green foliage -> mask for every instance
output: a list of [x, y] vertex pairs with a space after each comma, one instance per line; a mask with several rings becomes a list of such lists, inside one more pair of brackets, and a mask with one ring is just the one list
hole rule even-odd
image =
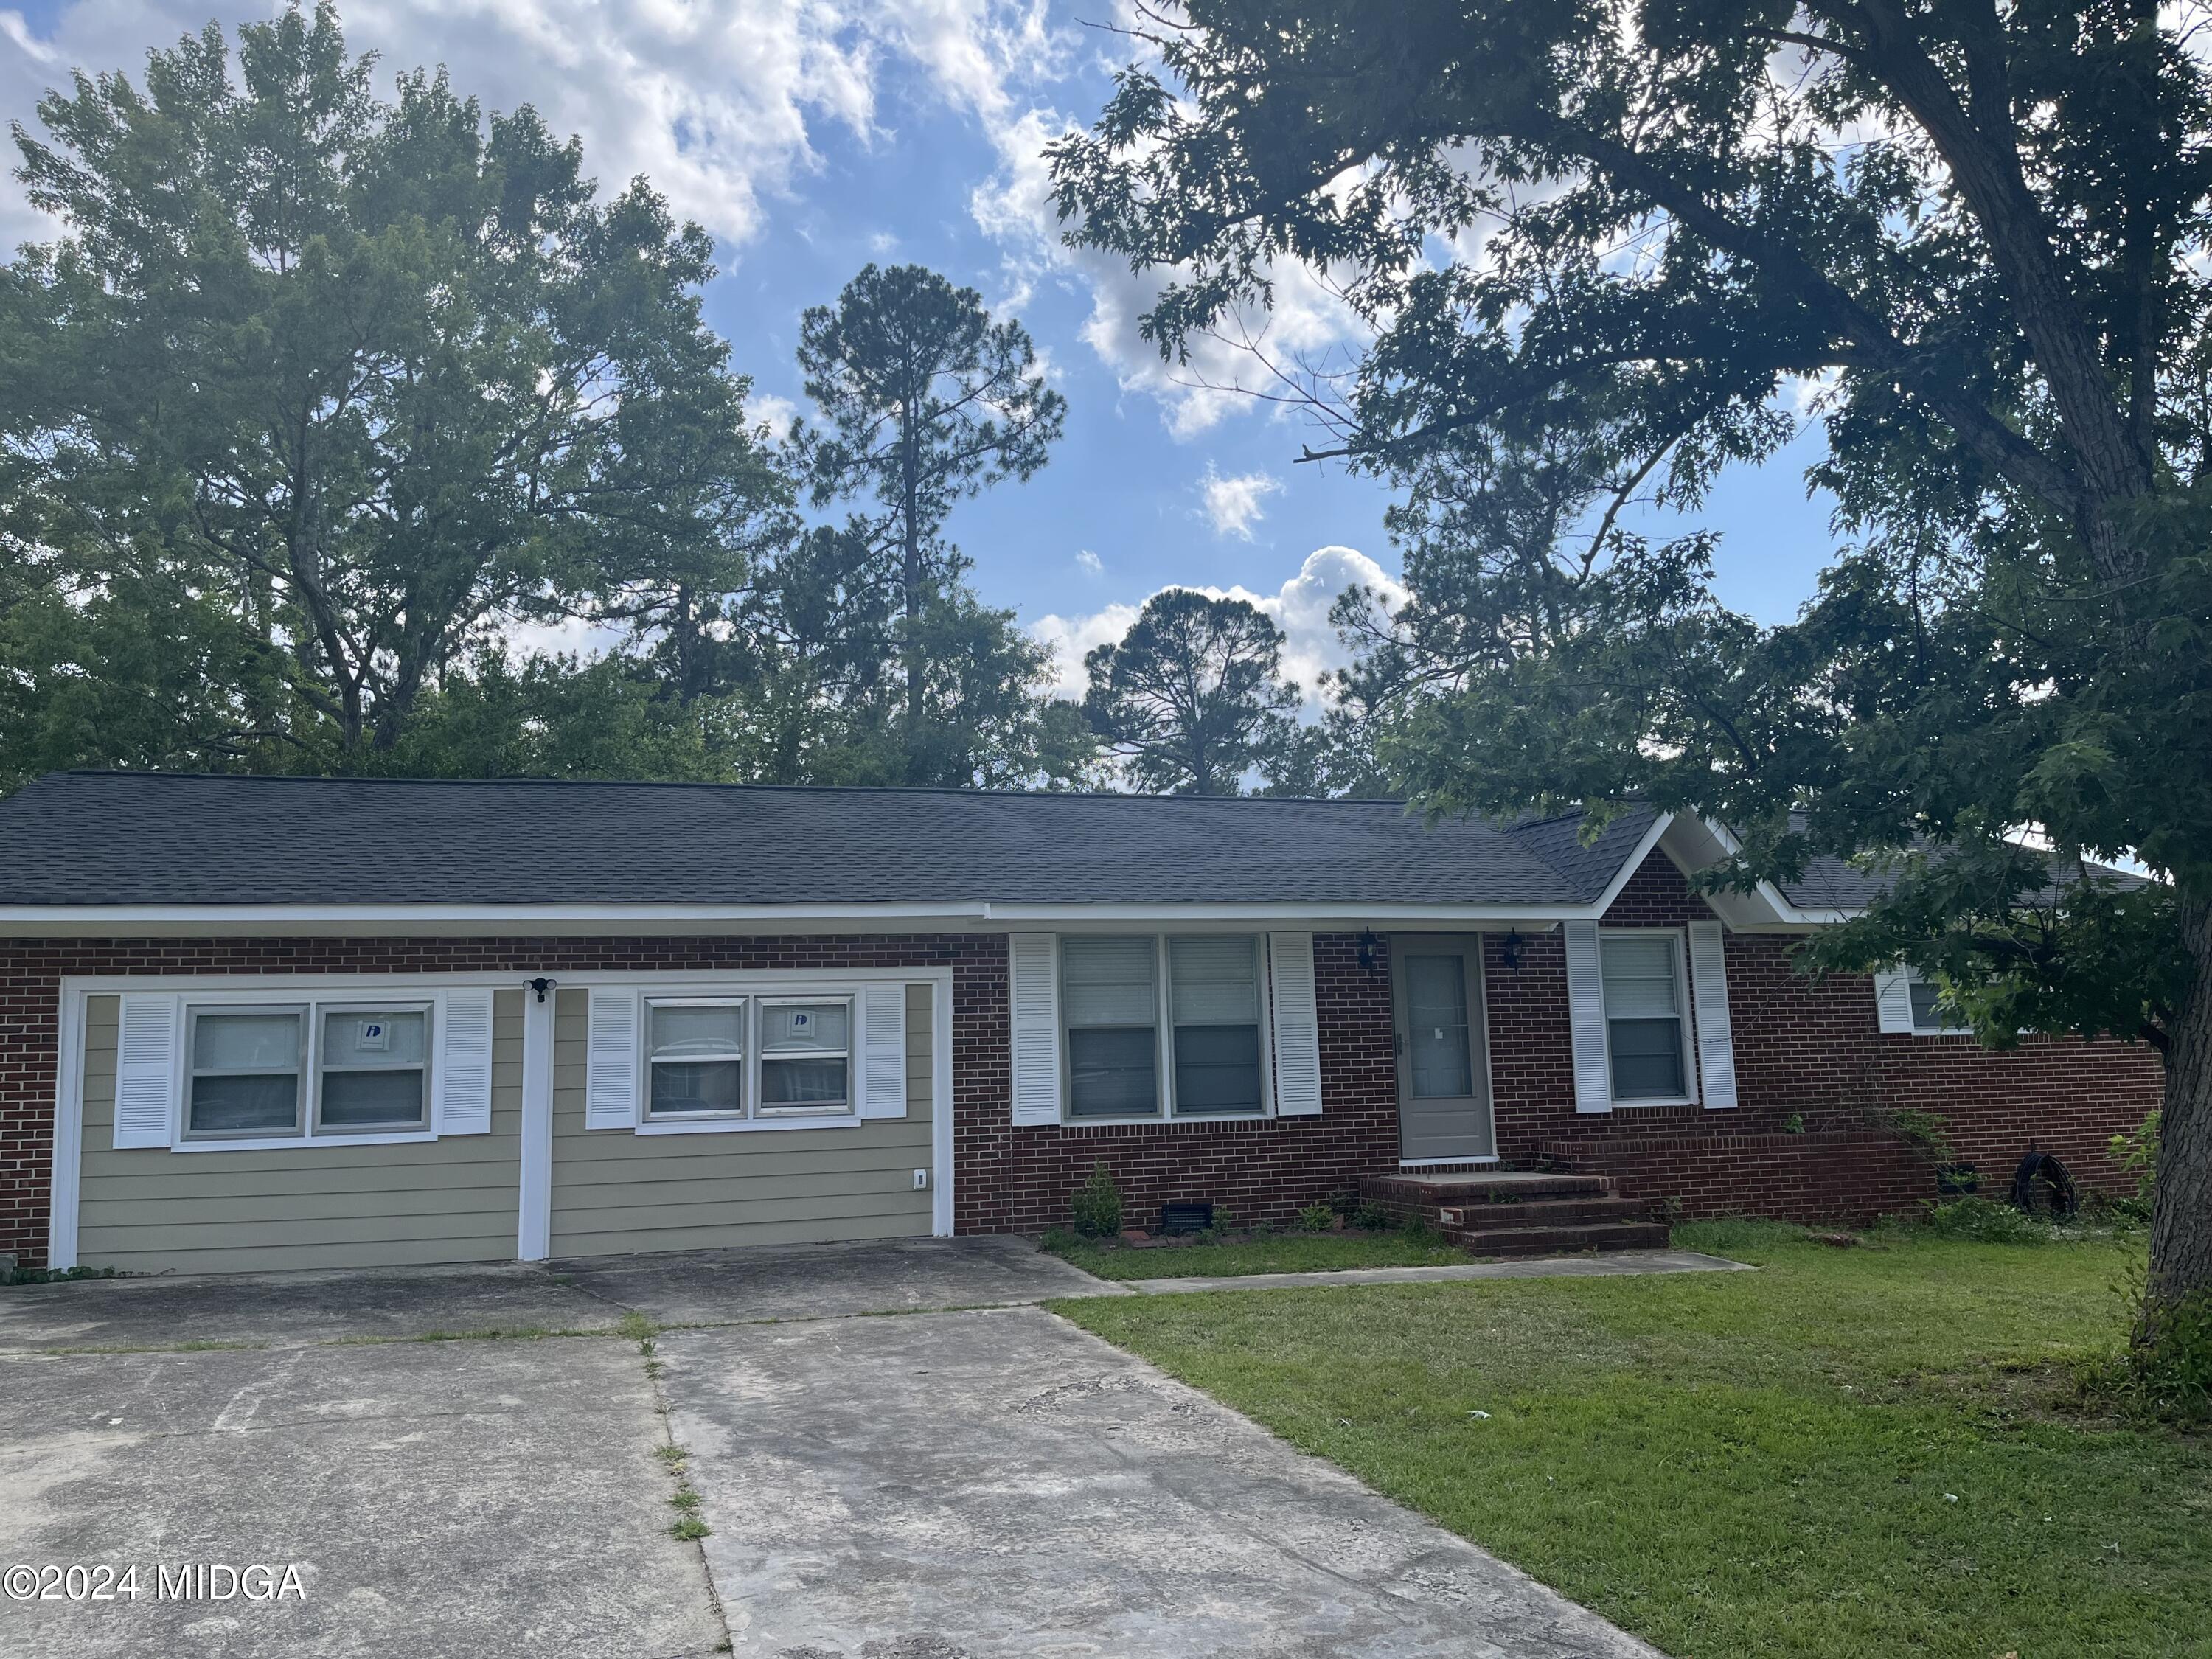
[[389, 101], [372, 91], [370, 61], [349, 57], [331, 5], [240, 27], [234, 54], [216, 27], [149, 58], [143, 90], [119, 75], [77, 81], [39, 106], [47, 141], [17, 130], [25, 185], [64, 234], [25, 251], [0, 278], [0, 539], [18, 562], [9, 612], [11, 775], [67, 758], [351, 770], [398, 744], [424, 699], [503, 627], [576, 615], [641, 615], [649, 593], [741, 586], [750, 547], [786, 514], [791, 491], [743, 413], [746, 384], [699, 315], [698, 288], [713, 275], [710, 240], [641, 183], [599, 202], [577, 145], [558, 142], [530, 108], [488, 117], [437, 75], [403, 73]]
[[2154, 1198], [2162, 1113], [2155, 1109], [2148, 1112], [2134, 1133], [2115, 1133], [2108, 1143], [2109, 1155], [2123, 1171], [2135, 1178], [2135, 1190], [2130, 1195], [2109, 1200], [2112, 1206], [2138, 1219], [2148, 1219], [2152, 1212]]
[[1072, 1220], [1075, 1234], [1085, 1239], [1110, 1238], [1118, 1235], [1123, 1227], [1123, 1196], [1106, 1163], [1101, 1159], [1072, 1199]]
[[[2203, 392], [2212, 355], [2212, 66], [2191, 46], [2188, 18], [2081, 6], [1972, 12], [1848, 1], [1791, 13], [1707, 3], [1377, 7], [1350, 0], [1167, 0], [1094, 129], [1053, 147], [1055, 198], [1075, 240], [1173, 276], [1142, 325], [1169, 357], [1267, 307], [1283, 261], [1321, 265], [1374, 334], [1358, 363], [1284, 370], [1334, 440], [1309, 450], [1393, 482], [1411, 599], [1379, 621], [1356, 595], [1340, 613], [1358, 658], [1340, 686], [1347, 735], [1367, 732], [1379, 771], [1439, 815], [1589, 807], [1593, 828], [1634, 805], [1697, 813], [1729, 826], [1741, 849], [1706, 878], [1741, 890], [1797, 877], [1817, 854], [1869, 860], [1884, 892], [1857, 918], [1812, 936], [1800, 960], [1816, 972], [1913, 963], [1990, 1045], [2014, 1044], [2022, 1029], [2199, 1043], [2174, 1018], [2212, 970], [2212, 401]], [[1811, 604], [1778, 627], [1731, 611], [1714, 593], [1709, 536], [1647, 538], [1650, 506], [1694, 510], [1730, 462], [1767, 455], [1794, 430], [1792, 390], [1808, 384], [1841, 544]], [[2154, 1234], [2159, 1282], [2176, 1295], [2212, 1274], [2203, 1199]], [[2165, 1157], [2190, 1160], [2189, 1194], [2211, 1194], [2212, 1138], [2169, 1125]], [[2144, 885], [2099, 866], [2132, 857], [2164, 878]], [[2173, 1074], [2212, 1078], [2193, 1054]]]
[[1296, 739], [1290, 712], [1298, 704], [1297, 689], [1280, 677], [1284, 632], [1249, 602], [1170, 587], [1148, 599], [1121, 641], [1097, 645], [1085, 658], [1090, 687], [1082, 708], [1088, 723], [1108, 747], [1123, 757], [1134, 783], [1147, 792], [1224, 795], [1240, 793], [1246, 773], [1268, 763]]
[[2171, 1304], [2143, 1304], [2129, 1358], [2127, 1396], [2142, 1407], [2159, 1416], [2199, 1422], [2212, 1417], [2212, 1294], [2199, 1291]]
[[1322, 1202], [1305, 1206], [1299, 1211], [1297, 1218], [1299, 1228], [1309, 1232], [1317, 1232], [1328, 1231], [1333, 1226], [1338, 1214], [1331, 1204]]
[[0, 1267], [0, 1285], [39, 1285], [90, 1279], [110, 1279], [117, 1276], [113, 1267], [80, 1266], [62, 1269], [11, 1267]]
[[1079, 775], [1089, 754], [1057, 755], [1080, 730], [1066, 714], [1016, 738], [1002, 728], [1035, 726], [1039, 689], [1048, 676], [1048, 654], [1014, 626], [1011, 613], [982, 608], [957, 580], [966, 562], [943, 533], [954, 503], [1004, 479], [1026, 480], [1044, 465], [1065, 422], [1065, 400], [1048, 386], [1029, 337], [1018, 321], [994, 322], [977, 294], [919, 265], [866, 266], [846, 286], [835, 305], [811, 307], [801, 319], [799, 363], [822, 423], [799, 428], [792, 447], [818, 506], [860, 496], [871, 505], [852, 517], [840, 536], [864, 574], [851, 584], [857, 596], [880, 592], [878, 660], [894, 655], [901, 666], [898, 701], [876, 708], [890, 753], [878, 752], [870, 768], [893, 781], [957, 786], [1000, 781], [990, 756], [1017, 751], [1014, 770], [1042, 769], [1055, 778]]
[[1911, 1107], [1887, 1111], [1881, 1117], [1887, 1127], [1930, 1164], [1940, 1165], [1954, 1162], [1955, 1157], [1947, 1120], [1939, 1114]]
[[2051, 1226], [2006, 1204], [1978, 1196], [1964, 1196], [1944, 1202], [1931, 1202], [1926, 1206], [1926, 1228], [1940, 1237], [1984, 1243], [2016, 1245], [2037, 1245], [2049, 1243], [2053, 1237]]
[[1396, 1213], [1388, 1206], [1370, 1200], [1362, 1200], [1351, 1211], [1352, 1225], [1368, 1231], [1383, 1231], [1394, 1227], [1397, 1222]]

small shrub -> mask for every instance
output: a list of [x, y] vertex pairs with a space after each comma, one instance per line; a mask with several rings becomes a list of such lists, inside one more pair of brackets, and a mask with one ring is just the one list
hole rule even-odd
[[1802, 1113], [1792, 1112], [1784, 1121], [1781, 1127], [1781, 1133], [1793, 1135], [1805, 1133], [1805, 1122]]
[[1444, 1241], [1444, 1236], [1440, 1229], [1424, 1217], [1417, 1213], [1412, 1216], [1404, 1223], [1401, 1231], [1405, 1241], [1410, 1244], [1422, 1246], [1442, 1244]]
[[1081, 1246], [1082, 1240], [1071, 1226], [1054, 1226], [1045, 1230], [1040, 1239], [1040, 1248], [1043, 1252], [1063, 1255]]
[[2178, 1303], [2154, 1309], [2140, 1304], [2130, 1357], [2132, 1389], [2142, 1406], [2163, 1417], [2199, 1421], [2212, 1415], [2212, 1291], [2198, 1291]]
[[1352, 1224], [1368, 1231], [1382, 1231], [1391, 1229], [1396, 1223], [1395, 1212], [1387, 1206], [1370, 1200], [1361, 1202], [1352, 1213]]
[[98, 1267], [80, 1266], [64, 1269], [10, 1267], [0, 1269], [0, 1285], [33, 1285], [63, 1282], [82, 1279], [103, 1279], [116, 1277], [116, 1270], [111, 1267]]
[[2049, 1242], [2050, 1228], [2011, 1206], [1978, 1197], [1968, 1196], [1942, 1203], [1930, 1203], [1926, 1209], [1926, 1227], [1938, 1236], [1955, 1240], [2001, 1244], [2036, 1244]]
[[1311, 1232], [1328, 1231], [1334, 1222], [1337, 1213], [1334, 1206], [1327, 1201], [1307, 1206], [1299, 1212], [1297, 1218], [1300, 1229]]
[[1887, 1127], [1932, 1164], [1941, 1165], [1955, 1162], [1955, 1155], [1948, 1133], [1948, 1122], [1939, 1115], [1921, 1109], [1910, 1108], [1893, 1110], [1887, 1115]]
[[2108, 1207], [2136, 1220], [2148, 1221], [2152, 1212], [2161, 1121], [2161, 1111], [2153, 1108], [2134, 1133], [2115, 1133], [2108, 1141], [2110, 1155], [2124, 1173], [2135, 1176], [2134, 1194], [2108, 1200]]
[[1073, 1230], [1085, 1239], [1097, 1239], [1115, 1237], [1122, 1231], [1123, 1206], [1122, 1194], [1103, 1159], [1097, 1162], [1090, 1176], [1074, 1194], [1072, 1204]]

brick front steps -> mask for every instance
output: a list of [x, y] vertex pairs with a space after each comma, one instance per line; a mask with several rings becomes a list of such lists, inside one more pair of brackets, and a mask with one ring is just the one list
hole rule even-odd
[[1658, 1249], [1668, 1245], [1668, 1228], [1650, 1218], [1649, 1205], [1617, 1195], [1610, 1176], [1486, 1171], [1425, 1176], [1414, 1171], [1367, 1177], [1362, 1182], [1362, 1198], [1389, 1209], [1401, 1223], [1418, 1218], [1439, 1229], [1449, 1241], [1480, 1256], [1529, 1256], [1574, 1251]]

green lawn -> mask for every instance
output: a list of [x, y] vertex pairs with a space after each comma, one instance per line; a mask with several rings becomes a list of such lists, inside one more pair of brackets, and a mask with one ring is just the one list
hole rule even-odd
[[1464, 1265], [1473, 1259], [1465, 1250], [1431, 1237], [1426, 1239], [1401, 1232], [1349, 1233], [1276, 1233], [1250, 1239], [1146, 1249], [1055, 1242], [1054, 1253], [1094, 1275], [1115, 1280], [1337, 1270], [1376, 1267]]
[[1840, 1249], [1743, 1226], [1678, 1230], [1678, 1243], [1759, 1263], [1758, 1274], [1471, 1282], [1092, 1300], [1059, 1304], [1066, 1317], [1162, 1365], [1684, 1659], [1870, 1659], [1908, 1655], [1959, 1659], [2212, 1656], [2212, 1443], [2155, 1428], [2129, 1428], [2070, 1412], [2069, 1364], [2116, 1342], [2132, 1246], [2103, 1242], [2002, 1247], [1890, 1234], [1877, 1246]]

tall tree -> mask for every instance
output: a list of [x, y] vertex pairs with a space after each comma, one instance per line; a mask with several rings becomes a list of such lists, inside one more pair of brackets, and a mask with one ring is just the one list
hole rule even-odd
[[1172, 587], [1149, 598], [1122, 640], [1095, 647], [1085, 658], [1090, 688], [1084, 704], [1085, 716], [1109, 748], [1124, 757], [1131, 776], [1146, 791], [1212, 795], [1239, 794], [1246, 775], [1282, 752], [1295, 736], [1291, 713], [1298, 704], [1298, 690], [1280, 677], [1281, 653], [1285, 636], [1274, 623], [1246, 601]]
[[1008, 477], [1024, 481], [1042, 465], [1062, 429], [1066, 402], [1047, 385], [1026, 331], [1016, 321], [993, 322], [973, 289], [958, 289], [926, 267], [869, 265], [848, 284], [834, 306], [811, 307], [802, 317], [799, 362], [823, 424], [799, 432], [795, 445], [811, 472], [817, 506], [854, 495], [872, 496], [876, 510], [855, 526], [871, 544], [895, 553], [894, 582], [904, 630], [902, 654], [912, 782], [928, 781], [928, 666], [922, 618], [934, 595], [959, 574], [963, 562], [943, 533], [953, 504]]
[[[40, 575], [51, 671], [27, 696], [66, 704], [71, 674], [105, 675], [114, 639], [63, 625], [116, 617], [135, 594], [185, 615], [216, 683], [149, 759], [360, 769], [397, 749], [420, 702], [503, 628], [592, 609], [596, 598], [705, 568], [723, 588], [791, 493], [742, 416], [744, 386], [698, 313], [711, 244], [641, 182], [599, 203], [575, 142], [558, 143], [529, 108], [488, 118], [439, 75], [402, 74], [390, 101], [373, 92], [370, 61], [349, 56], [332, 5], [240, 27], [234, 58], [216, 27], [149, 58], [142, 88], [120, 74], [84, 76], [39, 106], [47, 139], [14, 130], [31, 199], [63, 222], [60, 239], [26, 251], [0, 280], [0, 548]], [[143, 663], [147, 693], [161, 702], [177, 668]]]
[[[1176, 276], [1145, 325], [1170, 355], [1238, 307], [1265, 306], [1273, 259], [1324, 264], [1375, 331], [1346, 399], [1310, 384], [1311, 406], [1334, 430], [1319, 451], [1405, 480], [1454, 448], [1535, 427], [1575, 441], [1610, 428], [1626, 461], [1705, 481], [1793, 380], [1815, 384], [1844, 548], [1802, 619], [1770, 630], [1725, 612], [1696, 582], [1600, 580], [1581, 626], [1443, 690], [1395, 753], [1436, 808], [1491, 811], [1565, 799], [1612, 811], [1632, 796], [1729, 820], [1747, 842], [1723, 881], [1790, 873], [1816, 852], [1888, 856], [1891, 896], [1814, 947], [1820, 963], [1866, 967], [1901, 952], [1935, 974], [1993, 1043], [2032, 1028], [2112, 1032], [2159, 1046], [2167, 1079], [2144, 1341], [2156, 1345], [2177, 1300], [2212, 1295], [2212, 486], [2211, 86], [2187, 15], [2136, 0], [1926, 6], [1892, 1], [1424, 0], [1381, 8], [1348, 0], [1166, 0], [1097, 128], [1054, 151], [1059, 201], [1078, 238]], [[2041, 836], [2069, 855], [2139, 856], [2166, 879], [2135, 892], [2090, 878], [2056, 891]]]

